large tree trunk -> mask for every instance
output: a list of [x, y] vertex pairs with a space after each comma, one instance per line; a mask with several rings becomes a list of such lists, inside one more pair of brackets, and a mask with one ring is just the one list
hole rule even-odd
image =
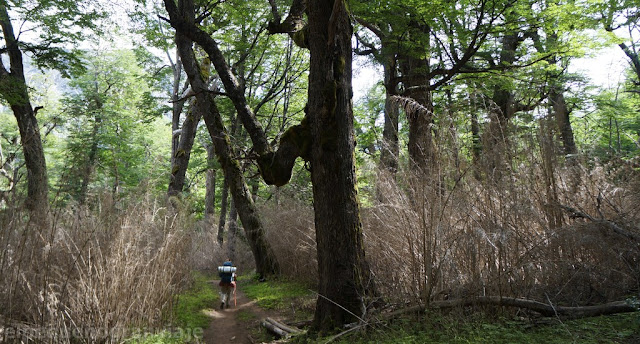
[[181, 133], [178, 148], [173, 159], [173, 164], [171, 168], [171, 173], [170, 182], [168, 188], [168, 196], [177, 196], [183, 191], [187, 170], [190, 158], [190, 154], [193, 146], [197, 130], [197, 126], [202, 116], [201, 112], [190, 108], [181, 128]]
[[[412, 99], [426, 109], [426, 111], [416, 111], [406, 113], [409, 128], [408, 151], [412, 166], [422, 173], [427, 173], [429, 168], [433, 166], [435, 157], [432, 132], [433, 120], [433, 106], [429, 75], [430, 69], [429, 60], [421, 56], [425, 53], [409, 46], [398, 54], [399, 65], [405, 89], [403, 95]], [[426, 47], [430, 45], [430, 26], [411, 19], [409, 26], [408, 37], [415, 36], [413, 40], [423, 41]]]
[[[264, 227], [254, 203], [238, 162], [229, 144], [229, 138], [223, 124], [221, 116], [214, 101], [213, 95], [207, 91], [207, 86], [199, 71], [199, 67], [196, 61], [192, 46], [191, 40], [178, 31], [176, 35], [176, 41], [183, 63], [184, 68], [196, 97], [195, 111], [201, 112], [215, 148], [216, 154], [225, 174], [229, 179], [229, 188], [242, 223], [255, 260], [257, 274], [262, 275], [275, 274], [279, 272], [279, 266], [274, 254], [265, 237]], [[179, 12], [183, 19], [189, 21], [193, 24], [195, 14], [193, 0], [180, 1], [180, 8]], [[172, 0], [165, 0], [165, 5], [170, 14], [176, 15], [177, 10]]]
[[[27, 88], [24, 72], [22, 54], [18, 45], [8, 13], [6, 3], [2, 2], [0, 6], [0, 24], [3, 32], [5, 48], [9, 58], [10, 70], [5, 69], [4, 62], [0, 61], [0, 93], [6, 102], [10, 105], [18, 124], [27, 172], [27, 196], [26, 207], [35, 214], [46, 214], [48, 207], [48, 182], [44, 152], [35, 111], [32, 107]], [[44, 219], [43, 215], [38, 218]]]
[[318, 298], [314, 321], [314, 328], [321, 331], [332, 330], [355, 320], [355, 316], [363, 315], [365, 305], [364, 299], [371, 276], [365, 259], [362, 230], [357, 199], [354, 154], [353, 116], [351, 103], [352, 89], [351, 81], [352, 71], [351, 41], [352, 29], [343, 0], [310, 0], [308, 4], [310, 64], [308, 99], [309, 119], [312, 137], [311, 160], [319, 275]]

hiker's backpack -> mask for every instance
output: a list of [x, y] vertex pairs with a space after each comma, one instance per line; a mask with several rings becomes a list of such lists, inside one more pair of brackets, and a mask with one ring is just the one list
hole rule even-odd
[[221, 279], [220, 283], [231, 283], [232, 281], [233, 275], [236, 271], [236, 267], [228, 265], [222, 265], [224, 266], [219, 266], [218, 269], [219, 275]]

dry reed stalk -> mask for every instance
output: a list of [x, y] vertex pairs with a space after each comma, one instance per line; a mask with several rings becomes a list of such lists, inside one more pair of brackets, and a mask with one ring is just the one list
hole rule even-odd
[[[181, 289], [189, 275], [188, 257], [191, 238], [189, 234], [194, 222], [189, 215], [182, 213], [161, 215], [156, 203], [148, 199], [121, 210], [107, 208], [102, 204], [97, 212], [76, 208], [67, 208], [59, 211], [53, 229], [44, 235], [34, 235], [20, 217], [2, 218], [1, 222], [11, 224], [0, 231], [0, 242], [4, 251], [0, 263], [0, 307], [4, 322], [0, 327], [24, 327], [23, 334], [43, 342], [61, 343], [70, 342], [104, 343], [119, 342], [136, 328], [161, 328], [167, 326], [174, 297]], [[38, 241], [44, 249], [31, 253], [31, 247], [38, 247]], [[40, 259], [24, 260], [26, 255]]]
[[[463, 177], [443, 190], [441, 177], [435, 181], [397, 175], [405, 184], [389, 182], [380, 185], [385, 200], [364, 213], [367, 251], [386, 297], [395, 302], [427, 303], [436, 299], [494, 295], [545, 299], [545, 294], [553, 295], [554, 301], [569, 304], [585, 304], [620, 299], [637, 287], [640, 277], [638, 265], [633, 263], [640, 257], [638, 246], [588, 223], [564, 217], [565, 225], [553, 228], [549, 214], [548, 179], [537, 160], [537, 154], [532, 154], [529, 161], [523, 160], [518, 167], [495, 176], [499, 179], [477, 180]], [[638, 214], [630, 215], [631, 190], [613, 184], [600, 169], [576, 171], [576, 166], [553, 167], [557, 201], [580, 205], [584, 209], [607, 216], [637, 218]], [[417, 181], [421, 184], [416, 186], [405, 181]]]

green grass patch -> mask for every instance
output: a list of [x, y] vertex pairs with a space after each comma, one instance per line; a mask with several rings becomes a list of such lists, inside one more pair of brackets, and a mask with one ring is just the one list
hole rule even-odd
[[208, 327], [211, 319], [204, 311], [213, 308], [217, 303], [219, 299], [217, 288], [212, 284], [208, 282], [215, 278], [196, 272], [192, 274], [193, 284], [186, 290], [177, 296], [175, 305], [173, 309], [173, 324], [166, 329], [151, 333], [138, 333], [126, 339], [124, 343], [143, 344], [174, 344], [195, 343], [201, 341], [204, 330]]
[[259, 306], [265, 309], [281, 310], [290, 307], [291, 303], [299, 299], [306, 299], [315, 297], [313, 293], [308, 286], [298, 282], [280, 279], [270, 280], [263, 282], [259, 282], [253, 278], [248, 277], [238, 280], [242, 284], [241, 288], [248, 297], [256, 301]]
[[[473, 319], [449, 315], [430, 314], [420, 317], [396, 320], [390, 325], [380, 325], [339, 338], [333, 343], [373, 343], [385, 344], [450, 343], [470, 344], [491, 343], [501, 344], [536, 343], [554, 344], [577, 343], [583, 344], [622, 343], [640, 343], [640, 312], [637, 312], [565, 321], [553, 320], [551, 324], [539, 324], [523, 321], [513, 321], [502, 319], [497, 320], [477, 317]], [[309, 340], [308, 338], [302, 338], [297, 342], [312, 343], [319, 343], [326, 342], [327, 338]]]
[[193, 273], [193, 286], [177, 297], [177, 303], [174, 309], [175, 320], [177, 327], [190, 329], [197, 328], [207, 328], [211, 319], [202, 311], [213, 308], [218, 303], [219, 297], [217, 290], [210, 282], [213, 278], [210, 276], [206, 276], [201, 273]]

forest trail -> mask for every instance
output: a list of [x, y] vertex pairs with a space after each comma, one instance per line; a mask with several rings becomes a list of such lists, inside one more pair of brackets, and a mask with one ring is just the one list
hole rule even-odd
[[[220, 309], [220, 303], [216, 304], [215, 308], [207, 311], [208, 315], [212, 318], [208, 328], [204, 331], [203, 338], [203, 342], [207, 344], [224, 344], [228, 343], [249, 344], [257, 343], [258, 341], [252, 337], [252, 329], [259, 327], [262, 320], [267, 317], [272, 317], [277, 318], [277, 314], [273, 311], [268, 311], [261, 308], [256, 304], [256, 301], [250, 300], [242, 291], [242, 286], [240, 282], [236, 290], [236, 298], [237, 304], [233, 306], [233, 299], [230, 303], [230, 307], [223, 310]], [[217, 290], [219, 281], [211, 281]]]

